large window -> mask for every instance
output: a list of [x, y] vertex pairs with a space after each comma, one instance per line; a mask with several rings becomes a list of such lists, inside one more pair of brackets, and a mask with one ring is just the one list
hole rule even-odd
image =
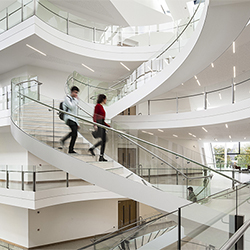
[[241, 168], [245, 168], [250, 165], [250, 142], [231, 142], [229, 143], [211, 143], [211, 146], [214, 160], [216, 168], [224, 168], [231, 167], [234, 165], [240, 166]]

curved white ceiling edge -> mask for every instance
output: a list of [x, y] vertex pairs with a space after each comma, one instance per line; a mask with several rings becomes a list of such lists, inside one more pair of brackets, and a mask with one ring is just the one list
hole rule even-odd
[[228, 4], [216, 6], [210, 6], [208, 0], [205, 3], [204, 11], [197, 28], [193, 35], [186, 45], [169, 66], [155, 76], [140, 88], [134, 91], [120, 100], [106, 108], [107, 112], [107, 118], [111, 119], [124, 110], [134, 105], [154, 98], [178, 86], [198, 73], [208, 66], [224, 52], [241, 32], [243, 30], [249, 19], [248, 9], [250, 8], [250, 1], [234, 4]]
[[169, 114], [152, 115], [122, 116], [118, 116], [115, 118], [113, 120], [122, 124], [126, 127], [130, 129], [143, 129], [174, 128], [178, 128], [193, 127], [211, 125], [226, 123], [242, 120], [249, 118], [250, 108], [250, 99], [248, 99], [231, 105], [204, 110], [189, 112]]
[[0, 44], [0, 51], [22, 40], [35, 34], [50, 44], [69, 52], [80, 55], [96, 59], [99, 59], [115, 61], [145, 61], [156, 52], [160, 50], [163, 45], [148, 46], [140, 47], [123, 47], [107, 45], [99, 44], [82, 40], [66, 34], [50, 26], [35, 16], [33, 16], [0, 35], [1, 39]]
[[15, 190], [2, 188], [0, 191], [1, 204], [19, 207], [34, 210], [50, 206], [74, 202], [89, 201], [95, 200], [112, 199], [125, 198], [109, 191], [108, 191], [96, 186], [90, 185], [88, 186], [82, 186], [58, 188], [34, 192], [30, 191]]

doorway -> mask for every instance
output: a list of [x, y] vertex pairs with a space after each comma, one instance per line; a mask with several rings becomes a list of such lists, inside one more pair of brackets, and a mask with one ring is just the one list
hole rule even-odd
[[[126, 200], [122, 201], [118, 201], [118, 229], [119, 229], [136, 221], [137, 219], [137, 202], [133, 200]], [[126, 229], [128, 229], [135, 226], [135, 224], [134, 224], [130, 226], [132, 227], [126, 227]]]
[[118, 148], [118, 162], [122, 165], [127, 168], [136, 168], [136, 149], [134, 148]]

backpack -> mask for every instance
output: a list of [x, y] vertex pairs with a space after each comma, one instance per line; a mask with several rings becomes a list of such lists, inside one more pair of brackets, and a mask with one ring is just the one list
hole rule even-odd
[[[59, 111], [58, 115], [59, 113], [59, 118], [62, 120], [64, 120], [64, 116], [65, 114], [64, 113]], [[62, 102], [64, 101], [60, 102], [59, 106], [59, 110], [60, 109], [64, 111], [64, 102]], [[65, 111], [67, 112], [68, 111], [68, 107], [67, 106]]]

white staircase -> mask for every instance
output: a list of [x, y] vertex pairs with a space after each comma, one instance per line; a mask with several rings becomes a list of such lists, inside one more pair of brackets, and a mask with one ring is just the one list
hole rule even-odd
[[169, 193], [166, 193], [153, 187], [150, 183], [140, 177], [107, 156], [108, 162], [99, 162], [97, 156], [93, 157], [87, 151], [91, 144], [84, 138], [79, 135], [76, 143], [75, 150], [80, 154], [67, 154], [67, 145], [63, 150], [59, 149], [59, 141], [69, 130], [67, 125], [59, 119], [58, 115], [50, 109], [38, 103], [30, 102], [22, 106], [19, 110], [20, 116], [13, 116], [11, 127], [12, 133], [15, 139], [24, 147], [33, 154], [52, 165], [86, 181], [123, 196], [151, 206], [163, 211], [169, 212], [174, 210], [179, 206], [189, 203], [189, 201], [177, 197]]

